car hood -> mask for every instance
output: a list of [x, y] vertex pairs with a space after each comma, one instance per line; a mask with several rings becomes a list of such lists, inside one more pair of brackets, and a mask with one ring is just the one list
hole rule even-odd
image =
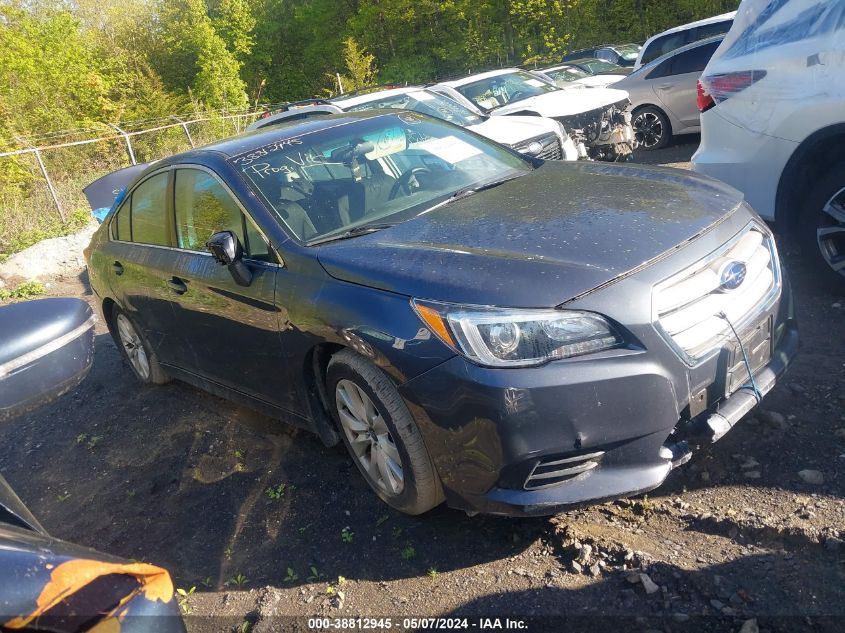
[[472, 126], [468, 129], [500, 143], [511, 146], [527, 140], [551, 133], [556, 134], [559, 127], [558, 123], [540, 117], [518, 116], [513, 116], [505, 118], [490, 117], [481, 123]]
[[724, 184], [684, 171], [662, 168], [549, 161], [527, 175], [437, 208], [430, 212], [381, 231], [314, 247], [321, 263], [331, 277], [414, 297], [461, 303], [521, 307], [553, 307], [631, 271], [688, 242], [734, 211], [741, 204], [742, 194]]
[[546, 93], [499, 107], [492, 111], [491, 115], [507, 115], [512, 113], [528, 111], [535, 112], [541, 116], [553, 118], [570, 116], [602, 108], [618, 102], [628, 98], [628, 93], [624, 91], [610, 88], [594, 88], [590, 90], [560, 90]]

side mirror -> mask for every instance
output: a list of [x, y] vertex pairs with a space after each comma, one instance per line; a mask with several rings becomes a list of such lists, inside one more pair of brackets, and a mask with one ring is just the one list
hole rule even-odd
[[218, 263], [227, 267], [235, 282], [242, 286], [250, 286], [252, 279], [252, 274], [250, 270], [242, 261], [243, 249], [237, 237], [230, 231], [222, 231], [212, 235], [206, 245], [209, 251]]

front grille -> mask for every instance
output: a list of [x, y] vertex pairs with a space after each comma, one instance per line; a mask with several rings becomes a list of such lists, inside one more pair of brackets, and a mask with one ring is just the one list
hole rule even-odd
[[562, 458], [553, 456], [542, 459], [534, 466], [523, 487], [528, 490], [534, 490], [554, 486], [570, 480], [597, 467], [604, 454], [603, 450], [582, 455]]
[[[553, 133], [532, 138], [513, 145], [511, 148], [518, 152], [527, 154], [533, 157], [545, 160], [559, 160], [563, 157], [562, 146], [559, 137]], [[536, 143], [540, 149], [535, 152], [530, 151], [530, 146]]]
[[[739, 329], [753, 316], [763, 311], [780, 292], [780, 274], [777, 254], [772, 235], [754, 223], [719, 250], [655, 288], [654, 303], [659, 327], [682, 353], [688, 361], [694, 361], [702, 357], [722, 343], [732, 330], [722, 314], [728, 318], [735, 328]], [[744, 277], [737, 273], [744, 269]]]

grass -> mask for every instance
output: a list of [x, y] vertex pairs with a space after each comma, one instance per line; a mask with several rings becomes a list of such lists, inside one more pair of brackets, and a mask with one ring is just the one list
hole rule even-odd
[[271, 486], [266, 489], [265, 493], [269, 499], [274, 500], [279, 500], [283, 498], [287, 492], [291, 492], [294, 490], [294, 486], [283, 483], [281, 483], [275, 486]]
[[38, 296], [45, 292], [45, 287], [39, 281], [28, 281], [20, 284], [11, 290], [0, 288], [0, 302], [8, 302], [28, 300]]

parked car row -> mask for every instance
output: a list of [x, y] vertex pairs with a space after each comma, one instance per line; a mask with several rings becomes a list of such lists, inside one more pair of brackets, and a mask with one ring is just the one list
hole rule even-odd
[[312, 100], [285, 108], [252, 124], [249, 129], [258, 129], [284, 121], [299, 120], [334, 112], [357, 111], [384, 108], [410, 110], [437, 117], [465, 127], [517, 150], [540, 158], [574, 160], [587, 157], [600, 160], [627, 160], [635, 148], [634, 135], [630, 120], [628, 95], [623, 91], [606, 88], [595, 88], [577, 92], [563, 89], [549, 80], [517, 68], [492, 71], [436, 84], [350, 94], [317, 103]]

